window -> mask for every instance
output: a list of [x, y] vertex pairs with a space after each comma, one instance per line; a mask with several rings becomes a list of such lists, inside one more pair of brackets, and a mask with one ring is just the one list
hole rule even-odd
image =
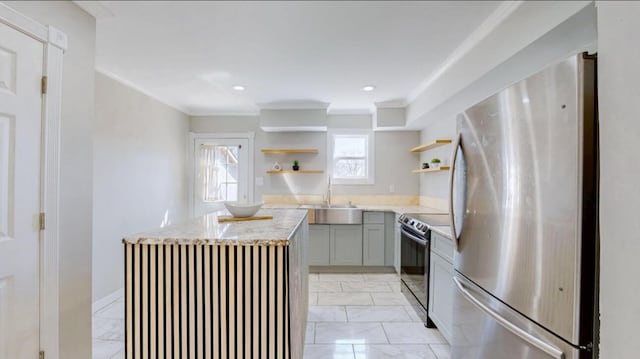
[[190, 161], [189, 191], [190, 215], [195, 217], [221, 210], [224, 210], [224, 201], [253, 201], [252, 191], [253, 183], [253, 133], [246, 133], [223, 133], [191, 134], [190, 139], [191, 144]]
[[371, 132], [335, 132], [329, 134], [329, 160], [331, 176], [335, 183], [340, 184], [374, 184], [373, 167], [373, 141]]
[[202, 193], [204, 202], [231, 201], [238, 201], [238, 158], [239, 146], [231, 146], [203, 144], [200, 148], [200, 152], [202, 180]]

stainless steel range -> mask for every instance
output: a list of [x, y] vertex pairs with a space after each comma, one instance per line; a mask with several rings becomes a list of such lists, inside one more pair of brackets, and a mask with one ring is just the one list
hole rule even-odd
[[435, 327], [434, 323], [428, 318], [429, 280], [429, 275], [428, 271], [429, 267], [430, 239], [430, 226], [449, 224], [449, 215], [437, 214], [404, 214], [399, 217], [399, 221], [401, 225], [401, 275], [402, 291], [417, 313], [423, 320], [426, 326], [430, 328]]

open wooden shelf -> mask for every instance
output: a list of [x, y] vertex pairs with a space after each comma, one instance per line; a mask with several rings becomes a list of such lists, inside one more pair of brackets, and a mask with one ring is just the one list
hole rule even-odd
[[452, 143], [452, 140], [448, 139], [439, 139], [433, 141], [429, 143], [423, 144], [419, 146], [415, 147], [410, 150], [410, 152], [421, 152], [436, 148], [442, 146]]
[[439, 172], [448, 171], [450, 170], [450, 166], [441, 166], [437, 168], [433, 168], [421, 169], [413, 170], [412, 173], [422, 173]]
[[321, 174], [325, 172], [322, 170], [300, 170], [296, 171], [290, 170], [279, 170], [281, 171], [273, 170], [269, 170], [268, 169], [267, 174]]
[[318, 149], [262, 149], [261, 152], [267, 154], [293, 154], [297, 153], [300, 154], [305, 153], [312, 154], [316, 154], [319, 152]]

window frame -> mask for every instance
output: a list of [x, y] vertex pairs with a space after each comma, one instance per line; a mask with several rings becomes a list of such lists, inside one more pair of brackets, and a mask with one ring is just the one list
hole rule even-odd
[[210, 141], [234, 139], [243, 140], [247, 140], [247, 164], [248, 168], [247, 189], [247, 197], [249, 202], [253, 202], [255, 193], [254, 176], [254, 154], [255, 132], [236, 132], [200, 133], [190, 132], [188, 136], [188, 162], [187, 166], [188, 170], [188, 189], [189, 195], [188, 199], [189, 213], [190, 218], [195, 217], [198, 211], [196, 207], [201, 205], [196, 202], [197, 182], [196, 169], [197, 165], [196, 161], [197, 155], [197, 144], [202, 141]]
[[[359, 185], [371, 185], [375, 184], [375, 173], [374, 169], [375, 159], [375, 150], [374, 135], [373, 131], [367, 130], [345, 129], [339, 130], [330, 130], [327, 134], [327, 168], [332, 184]], [[359, 178], [339, 178], [334, 176], [335, 166], [334, 149], [335, 151], [335, 139], [338, 137], [364, 137], [366, 144], [366, 157], [362, 157], [366, 160], [366, 176]], [[339, 157], [342, 158], [355, 158], [353, 157]]]

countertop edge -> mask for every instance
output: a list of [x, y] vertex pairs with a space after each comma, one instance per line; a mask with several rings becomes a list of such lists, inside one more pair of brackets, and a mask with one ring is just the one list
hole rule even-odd
[[[430, 207], [415, 205], [356, 205], [356, 207], [366, 212], [393, 212], [396, 214], [412, 213], [413, 214], [447, 214], [449, 212]], [[278, 209], [286, 208], [289, 209], [296, 209], [303, 204], [266, 204], [265, 208]], [[430, 227], [432, 231], [452, 241], [454, 241], [450, 232], [450, 228], [448, 226], [449, 232], [437, 227], [445, 227], [443, 226], [433, 226], [435, 227]]]
[[[453, 243], [453, 238], [451, 233], [450, 232], [446, 232], [436, 226], [432, 227], [430, 227], [430, 230], [452, 241]], [[451, 228], [449, 227], [448, 227], [449, 229]]]
[[[307, 220], [308, 212], [294, 208], [289, 208], [286, 210], [299, 210], [300, 217], [286, 234], [286, 239], [284, 234], [279, 238], [251, 238], [247, 239], [235, 238], [209, 238], [194, 236], [190, 238], [187, 234], [183, 237], [179, 235], [163, 235], [161, 230], [156, 230], [160, 233], [150, 232], [144, 232], [127, 236], [121, 239], [121, 244], [144, 245], [207, 245], [230, 246], [289, 246], [294, 234], [299, 230], [301, 225]], [[192, 221], [196, 221], [201, 218], [194, 218], [183, 223], [177, 224], [183, 226], [188, 226]], [[267, 210], [278, 210], [278, 208], [264, 208]], [[196, 222], [192, 224], [196, 227]]]
[[[416, 205], [361, 205], [355, 204], [357, 208], [367, 212], [393, 212], [397, 214], [409, 213], [418, 214], [447, 214], [448, 212], [444, 210], [440, 210], [436, 208]], [[306, 204], [268, 204], [263, 207], [269, 209], [309, 209], [307, 208], [298, 208]], [[318, 205], [320, 204], [310, 204], [310, 206]]]

